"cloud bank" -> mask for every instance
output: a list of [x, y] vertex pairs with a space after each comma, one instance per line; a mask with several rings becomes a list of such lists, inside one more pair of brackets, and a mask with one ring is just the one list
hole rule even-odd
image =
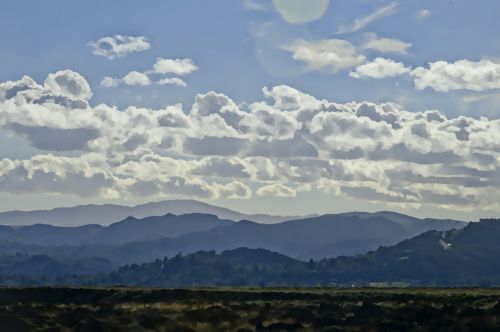
[[43, 86], [26, 75], [19, 80], [0, 83], [0, 130], [23, 138], [37, 150], [37, 154], [25, 159], [0, 158], [0, 192], [72, 194], [87, 197], [122, 199], [133, 197], [157, 198], [179, 196], [208, 199], [248, 199], [254, 196], [291, 197], [312, 191], [390, 205], [419, 207], [423, 204], [456, 209], [488, 209], [500, 211], [499, 193], [500, 120], [476, 119], [466, 117], [448, 118], [435, 109], [412, 113], [393, 103], [377, 104], [366, 102], [337, 103], [319, 99], [284, 85], [263, 89], [264, 99], [241, 107], [226, 95], [214, 92], [197, 95], [191, 107], [184, 109], [180, 104], [154, 109], [131, 106], [122, 110], [105, 104], [89, 105], [92, 93], [86, 80], [76, 72], [64, 70], [49, 75]]

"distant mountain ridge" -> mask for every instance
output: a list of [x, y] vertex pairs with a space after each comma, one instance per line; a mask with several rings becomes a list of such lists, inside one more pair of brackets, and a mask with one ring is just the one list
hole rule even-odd
[[[484, 220], [477, 223], [471, 223], [462, 229], [445, 231], [429, 231], [395, 245], [381, 248], [364, 254], [351, 257], [345, 256], [317, 261], [300, 261], [272, 251], [261, 249], [238, 248], [217, 253], [213, 251], [201, 251], [185, 255], [178, 254], [142, 264], [128, 264], [111, 273], [84, 277], [76, 276], [67, 276], [61, 279], [27, 277], [28, 282], [35, 284], [49, 284], [60, 279], [69, 284], [146, 286], [169, 287], [235, 286], [241, 287], [266, 286], [313, 286], [317, 285], [366, 286], [374, 283], [379, 286], [388, 285], [439, 286], [500, 286], [500, 261], [497, 256], [500, 251], [500, 220]], [[7, 275], [0, 275], [0, 284], [11, 283], [18, 284], [24, 282]], [[46, 258], [40, 257], [37, 266], [44, 266], [49, 263]]]
[[[134, 241], [123, 244], [96, 244], [84, 246], [42, 246], [28, 243], [20, 244], [4, 240], [0, 241], [0, 285], [42, 285], [63, 283], [73, 285], [117, 285], [173, 287], [208, 286], [261, 286], [368, 285], [372, 283], [380, 285], [402, 284], [420, 286], [500, 286], [500, 261], [497, 256], [500, 251], [500, 219], [475, 222], [456, 229], [443, 229], [454, 224], [435, 220], [405, 221], [404, 215], [388, 215], [384, 212], [370, 214], [361, 213], [334, 215], [291, 221], [273, 225], [262, 225], [248, 221], [236, 222], [220, 220], [216, 217], [197, 214], [180, 216], [168, 215], [150, 220], [155, 226], [150, 229], [161, 232], [165, 225], [171, 223], [186, 223], [185, 233], [179, 236], [146, 241]], [[322, 229], [327, 235], [309, 241], [316, 245], [329, 236], [323, 225], [335, 225], [339, 237], [348, 239], [350, 234], [379, 236], [382, 228], [386, 234], [395, 234], [410, 229], [417, 231], [422, 228], [439, 225], [442, 229], [427, 231], [393, 245], [382, 246], [363, 254], [311, 260], [301, 260], [283, 254], [283, 248], [296, 249], [311, 235], [317, 236]], [[238, 247], [226, 250], [196, 250], [204, 242], [208, 247], [227, 243], [226, 238], [230, 233], [238, 243], [240, 234], [247, 234], [251, 240], [261, 237], [262, 242], [256, 245], [273, 243], [282, 250]], [[111, 228], [137, 229], [137, 225], [149, 222], [128, 218]], [[288, 247], [287, 237], [300, 233], [302, 237], [293, 247]], [[189, 232], [193, 227], [205, 224], [209, 227], [220, 224], [224, 224], [205, 231]], [[113, 232], [106, 235], [112, 237], [121, 234]], [[303, 230], [307, 225], [311, 230], [309, 234]], [[415, 222], [420, 229], [411, 227]], [[387, 224], [394, 228], [386, 229]], [[363, 228], [367, 233], [359, 232]]]
[[273, 224], [261, 224], [250, 221], [233, 222], [211, 215], [195, 213], [177, 216], [172, 214], [141, 219], [130, 217], [106, 227], [95, 225], [89, 225], [77, 227], [60, 227], [45, 225], [35, 225], [23, 227], [0, 226], [0, 255], [19, 253], [31, 255], [46, 255], [58, 259], [76, 258], [80, 259], [99, 257], [111, 261], [116, 265], [145, 262], [182, 252], [187, 254], [203, 250], [214, 250], [218, 252], [242, 247], [271, 250], [300, 260], [328, 258], [344, 255], [361, 254], [384, 245], [392, 245], [429, 230], [446, 230], [463, 227], [467, 223], [456, 221], [419, 219], [399, 214], [388, 217], [385, 213], [361, 213], [330, 215], [294, 220]]
[[56, 226], [72, 227], [93, 224], [97, 224], [106, 226], [124, 219], [130, 216], [137, 218], [144, 218], [154, 216], [162, 216], [168, 213], [179, 215], [191, 213], [199, 213], [215, 215], [222, 219], [226, 219], [235, 221], [246, 220], [250, 220], [262, 223], [274, 223], [288, 220], [302, 218], [299, 216], [277, 216], [261, 214], [253, 214], [249, 215], [225, 208], [209, 204], [194, 200], [164, 200], [166, 201], [154, 202], [133, 206], [115, 205], [111, 204], [101, 205], [85, 205], [47, 210], [21, 211], [0, 212], [0, 225], [9, 225], [14, 226], [40, 224], [46, 224]]
[[[303, 262], [295, 260], [287, 260], [287, 257], [266, 250], [238, 249], [223, 252], [219, 255], [208, 252], [200, 252], [182, 257], [176, 257], [139, 266], [126, 266], [120, 269], [111, 280], [133, 285], [137, 280], [146, 285], [226, 285], [233, 286], [272, 285], [276, 286], [345, 285], [367, 285], [374, 282], [380, 285], [396, 282], [422, 286], [500, 286], [500, 261], [497, 256], [500, 251], [500, 220], [483, 220], [468, 225], [461, 229], [445, 231], [430, 231], [388, 247], [382, 247], [363, 255], [333, 258], [314, 262]], [[193, 272], [195, 265], [202, 265], [207, 271], [205, 279], [197, 278], [197, 274]], [[163, 266], [163, 269], [154, 269], [155, 264]], [[221, 266], [227, 264], [223, 273]]]
[[401, 241], [430, 230], [442, 231], [451, 229], [464, 227], [467, 223], [455, 221], [449, 221], [409, 219], [407, 223], [398, 222], [375, 215], [371, 217], [346, 216], [342, 215], [325, 215], [317, 217], [302, 219], [267, 225], [246, 221], [235, 223], [222, 227], [216, 227], [207, 231], [188, 233], [182, 236], [174, 238], [165, 238], [154, 241], [128, 243], [114, 250], [120, 257], [124, 253], [134, 256], [137, 262], [143, 262], [165, 256], [171, 256], [180, 252], [191, 253], [203, 250], [214, 250], [218, 252], [243, 247], [256, 249], [261, 248], [277, 252], [301, 260], [329, 258], [344, 255], [351, 255], [362, 254], [370, 250], [374, 250], [381, 246], [393, 245]]
[[217, 216], [197, 213], [186, 214], [178, 216], [169, 213], [163, 216], [156, 216], [139, 219], [130, 216], [121, 221], [112, 224], [108, 226], [92, 225], [87, 225], [75, 227], [63, 227], [41, 224], [20, 227], [0, 226], [0, 239], [16, 242], [50, 246], [57, 246], [66, 245], [77, 246], [102, 244], [115, 245], [138, 241], [147, 241], [180, 236], [193, 232], [206, 231], [218, 227], [233, 224], [235, 221], [220, 219]]

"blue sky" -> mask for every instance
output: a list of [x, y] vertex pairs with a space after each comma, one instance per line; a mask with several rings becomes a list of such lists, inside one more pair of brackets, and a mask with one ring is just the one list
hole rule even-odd
[[[37, 95], [83, 100], [94, 116], [100, 103], [124, 113], [129, 106], [151, 110], [145, 117], [159, 115], [153, 112], [180, 103], [184, 114], [218, 113], [228, 127], [226, 131], [202, 133], [196, 126], [208, 126], [202, 121], [185, 134], [166, 130], [156, 134], [156, 127], [121, 127], [93, 119], [74, 120], [72, 110], [60, 111], [61, 123], [40, 113], [21, 118], [12, 107], [26, 110], [32, 101], [14, 102], [4, 95], [0, 112], [0, 160], [5, 161], [0, 171], [0, 210], [25, 209], [96, 202], [134, 203], [167, 198], [187, 197], [205, 200], [248, 211], [285, 214], [338, 212], [345, 209], [371, 210], [390, 209], [414, 214], [473, 218], [496, 215], [500, 207], [488, 199], [498, 194], [498, 151], [494, 143], [475, 135], [484, 129], [486, 138], [498, 127], [500, 92], [500, 43], [498, 39], [500, 2], [492, 0], [478, 2], [456, 1], [316, 0], [312, 1], [230, 0], [134, 1], [21, 1], [4, 2], [0, 15], [0, 61], [4, 64], [0, 73], [0, 82], [16, 82], [26, 75], [42, 86]], [[305, 159], [311, 164], [301, 167], [309, 172], [324, 172], [324, 166], [312, 166], [311, 156], [236, 151], [220, 153], [186, 151], [194, 139], [202, 140], [212, 136], [252, 141], [256, 144], [279, 142], [287, 152], [299, 143], [311, 143], [317, 152], [315, 163], [326, 162], [332, 167], [373, 169], [372, 173], [344, 178], [334, 172], [308, 180], [283, 175]], [[73, 171], [84, 161], [99, 159], [100, 166], [91, 171], [79, 169], [79, 175], [89, 180], [100, 168], [111, 185], [84, 193], [39, 184], [19, 190], [11, 173], [24, 165], [27, 181], [33, 181], [33, 168], [42, 167], [44, 174], [55, 174], [68, 181], [68, 168], [56, 170], [53, 162], [41, 167], [32, 160], [36, 158], [64, 158]], [[239, 109], [230, 111], [243, 118], [239, 112], [256, 114], [262, 103], [273, 108], [276, 131], [280, 131], [279, 124], [289, 120], [296, 132], [275, 137], [248, 119], [233, 127], [221, 110], [201, 110], [203, 105], [192, 108], [200, 94], [212, 104], [217, 97], [204, 95], [212, 91], [222, 94]], [[341, 104], [367, 127], [358, 132], [352, 125], [328, 140], [326, 128], [314, 130], [318, 137], [303, 131], [314, 123], [301, 122], [299, 113], [326, 103]], [[171, 158], [170, 162], [194, 161], [220, 170], [206, 173], [196, 170], [158, 174], [160, 189], [132, 194], [132, 186], [156, 181], [150, 176], [128, 178], [122, 173], [124, 165], [142, 167], [136, 174], [147, 171], [146, 154], [150, 158]], [[112, 59], [94, 54], [90, 43], [118, 35], [143, 39], [149, 46], [139, 51], [127, 52]], [[91, 91], [90, 96], [72, 95], [58, 88], [47, 92], [45, 81], [49, 74], [66, 70], [73, 72], [67, 79], [86, 80]], [[168, 68], [162, 73], [153, 69], [159, 58], [190, 61], [195, 68], [181, 75]], [[59, 134], [74, 137], [85, 132], [83, 146], [63, 148], [49, 141]], [[212, 188], [201, 195], [188, 191], [177, 192], [167, 185], [170, 181], [194, 184]], [[316, 101], [299, 103], [289, 111], [277, 104], [280, 98], [298, 98], [298, 93], [314, 97]], [[417, 123], [426, 110], [438, 110], [446, 119], [441, 125]], [[249, 177], [230, 177], [221, 164], [227, 160], [234, 167], [239, 161]], [[417, 126], [426, 126], [424, 150], [418, 150], [418, 138], [407, 138], [405, 128], [415, 136]], [[463, 159], [414, 162], [424, 154], [434, 157], [453, 153]], [[357, 138], [368, 129], [382, 131], [381, 136], [366, 136], [354, 149], [348, 137]], [[296, 13], [303, 23], [290, 22], [286, 15], [303, 2], [310, 6]], [[267, 161], [274, 169], [274, 177], [260, 177], [256, 175]], [[124, 76], [133, 71], [148, 82], [127, 84]], [[373, 103], [374, 112], [384, 116], [362, 115], [360, 104]], [[344, 158], [342, 153], [357, 149], [364, 150], [364, 157]], [[167, 136], [179, 145], [164, 150], [159, 142]], [[406, 191], [410, 174], [426, 178]], [[394, 169], [405, 169], [405, 181], [395, 180]], [[374, 183], [382, 181], [381, 189], [362, 183], [371, 176]], [[384, 130], [391, 130], [392, 147], [386, 146]], [[449, 142], [441, 131], [455, 133], [457, 142]], [[182, 83], [158, 85], [159, 80], [173, 78]], [[299, 17], [308, 11], [317, 12], [318, 19]], [[110, 88], [101, 83], [106, 76], [115, 81]], [[134, 145], [133, 151], [115, 147], [119, 144]], [[275, 86], [287, 86], [295, 90], [272, 91]], [[57, 106], [44, 104], [52, 117]], [[4, 91], [21, 83], [4, 83]], [[398, 111], [396, 125], [388, 114]], [[370, 127], [381, 123], [392, 129]], [[442, 172], [439, 179], [432, 179], [434, 172]], [[462, 131], [473, 136], [464, 141]], [[133, 136], [139, 144], [126, 143]], [[255, 127], [254, 137], [245, 131]], [[478, 154], [490, 163], [480, 163]], [[328, 5], [321, 14], [321, 3]], [[287, 139], [293, 146], [284, 147]], [[265, 97], [263, 87], [270, 89]], [[405, 164], [393, 165], [394, 160]]]
[[[80, 72], [91, 83], [94, 92], [93, 103], [105, 102], [124, 106], [137, 103], [136, 97], [142, 96], [141, 105], [155, 107], [177, 102], [191, 102], [196, 93], [212, 90], [222, 92], [241, 102], [260, 100], [262, 87], [286, 84], [320, 97], [342, 102], [356, 100], [385, 101], [406, 96], [408, 106], [416, 108], [438, 108], [446, 113], [479, 116], [457, 105], [460, 96], [467, 95], [468, 91], [455, 93], [451, 96], [428, 91], [417, 92], [412, 89], [412, 83], [401, 78], [376, 82], [349, 78], [346, 72], [333, 75], [323, 72], [301, 73], [302, 63], [291, 60], [286, 51], [276, 50], [276, 42], [285, 43], [294, 38], [307, 38], [322, 39], [335, 37], [352, 41], [360, 40], [366, 32], [410, 42], [412, 46], [406, 55], [392, 56], [412, 66], [419, 66], [438, 60], [448, 60], [494, 58], [500, 54], [500, 43], [495, 41], [500, 24], [496, 16], [500, 6], [497, 1], [482, 1], [481, 6], [467, 1], [405, 1], [399, 3], [395, 14], [374, 22], [357, 32], [334, 35], [340, 26], [351, 24], [356, 19], [368, 15], [393, 1], [332, 1], [327, 11], [321, 19], [301, 25], [292, 25], [283, 20], [267, 1], [261, 1], [269, 10], [246, 10], [243, 1], [220, 0], [152, 1], [146, 6], [138, 1], [84, 1], [67, 4], [63, 1], [21, 1], [4, 3], [1, 14], [0, 31], [3, 63], [8, 63], [0, 73], [1, 81], [16, 79], [25, 74], [42, 81], [48, 73], [67, 68]], [[133, 69], [146, 70], [157, 57], [190, 57], [202, 68], [192, 77], [188, 88], [103, 89], [98, 86], [103, 76], [122, 75]], [[90, 41], [117, 34], [147, 37], [152, 43], [151, 49], [112, 61], [93, 56], [86, 44]], [[252, 36], [252, 27], [270, 23], [275, 30], [262, 41]], [[414, 16], [425, 8], [431, 13], [427, 18], [418, 20]], [[262, 46], [272, 56], [256, 56], [256, 51]], [[483, 110], [491, 117], [499, 117], [496, 109]], [[274, 72], [266, 66], [279, 66]], [[376, 57], [378, 52], [370, 52], [369, 56]]]

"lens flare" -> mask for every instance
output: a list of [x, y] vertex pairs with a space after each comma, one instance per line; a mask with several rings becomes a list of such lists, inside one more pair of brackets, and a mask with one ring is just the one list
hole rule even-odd
[[330, 0], [273, 0], [274, 6], [283, 19], [289, 23], [294, 24], [299, 24], [308, 22], [316, 20], [322, 17], [325, 13], [329, 5]]

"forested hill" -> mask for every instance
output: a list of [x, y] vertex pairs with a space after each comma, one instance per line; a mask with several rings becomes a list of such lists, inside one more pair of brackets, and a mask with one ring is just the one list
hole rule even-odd
[[342, 257], [305, 262], [294, 260], [282, 255], [265, 250], [238, 249], [224, 252], [218, 255], [214, 252], [201, 252], [185, 256], [179, 256], [142, 265], [128, 265], [108, 277], [111, 281], [126, 284], [143, 284], [177, 286], [212, 285], [246, 286], [261, 285], [284, 286], [309, 285], [348, 285], [357, 283], [361, 285], [376, 282], [386, 283], [403, 282], [415, 285], [463, 286], [472, 285], [500, 285], [500, 261], [497, 256], [500, 251], [500, 220], [484, 220], [478, 223], [472, 223], [462, 229], [447, 231], [430, 231], [392, 246], [383, 247], [365, 254], [352, 257]]

